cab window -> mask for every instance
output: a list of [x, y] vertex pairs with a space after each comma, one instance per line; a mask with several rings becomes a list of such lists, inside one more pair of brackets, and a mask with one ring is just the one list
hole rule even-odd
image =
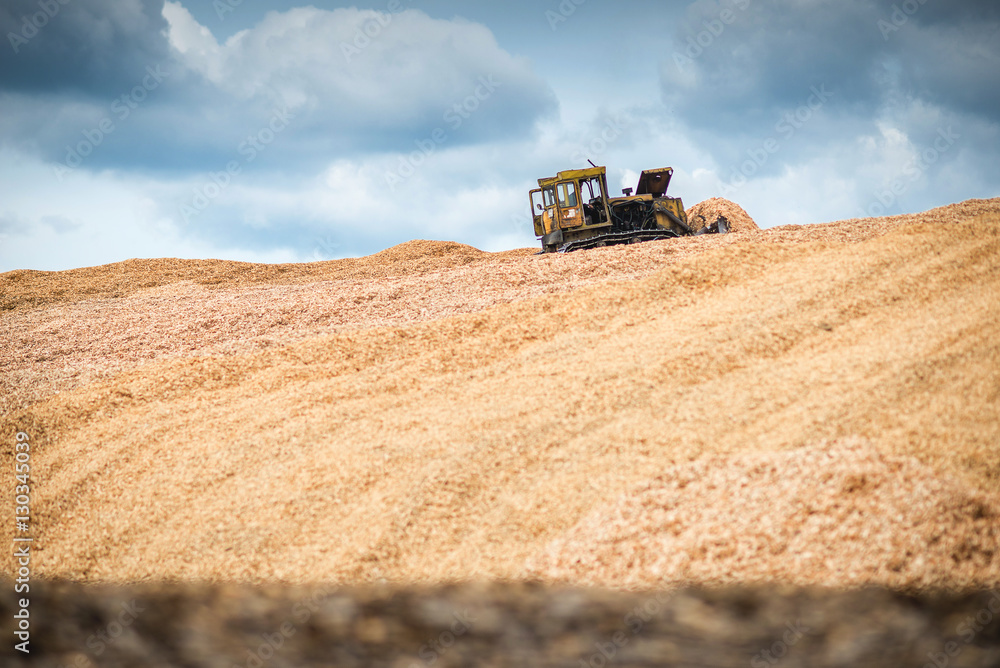
[[601, 185], [601, 181], [599, 177], [595, 177], [587, 181], [582, 182], [581, 190], [581, 194], [585, 201], [590, 202], [597, 199], [601, 199], [603, 196]]
[[537, 216], [544, 210], [543, 203], [543, 196], [541, 190], [531, 191], [531, 199], [533, 215]]
[[563, 208], [577, 206], [576, 184], [573, 182], [566, 182], [557, 185], [557, 191], [559, 206]]
[[555, 204], [555, 195], [554, 188], [550, 186], [543, 189], [543, 199], [545, 208], [552, 208]]

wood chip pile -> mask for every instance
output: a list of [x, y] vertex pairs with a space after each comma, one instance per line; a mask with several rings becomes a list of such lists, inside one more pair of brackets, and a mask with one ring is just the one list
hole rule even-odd
[[709, 458], [667, 469], [661, 475], [587, 517], [552, 544], [535, 570], [540, 579], [631, 589], [702, 583], [717, 585], [768, 582], [848, 587], [876, 584], [897, 589], [926, 589], [946, 580], [967, 588], [979, 585], [984, 575], [989, 582], [1000, 582], [1000, 495], [973, 491], [910, 458], [883, 456], [872, 444], [856, 439], [783, 452]]
[[[10, 459], [16, 430], [31, 436], [36, 576], [81, 582], [362, 583], [436, 584], [472, 580], [597, 583], [620, 588], [751, 581], [824, 585], [878, 584], [915, 589], [999, 587], [995, 492], [1000, 486], [1000, 374], [1000, 200], [974, 200], [916, 215], [780, 228], [541, 256], [529, 249], [493, 254], [446, 242], [412, 242], [371, 257], [304, 265], [263, 266], [209, 261], [141, 260], [58, 273], [19, 271], [0, 275], [0, 453]], [[0, 483], [0, 516], [13, 516], [13, 476]], [[11, 522], [0, 525], [0, 540], [11, 540]]]
[[729, 200], [716, 197], [695, 205], [686, 211], [689, 223], [695, 231], [713, 224], [723, 217], [729, 222], [730, 232], [745, 232], [758, 231], [760, 228], [741, 206]]

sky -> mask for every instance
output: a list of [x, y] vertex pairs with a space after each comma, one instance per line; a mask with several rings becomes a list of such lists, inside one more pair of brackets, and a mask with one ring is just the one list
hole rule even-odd
[[635, 186], [640, 171], [670, 166], [676, 170], [669, 192], [689, 205], [717, 195], [738, 202], [763, 227], [915, 212], [971, 198], [1000, 197], [1000, 2], [932, 0], [510, 0], [504, 3], [443, 0], [384, 0], [356, 3], [292, 0], [2, 0], [0, 12], [0, 269], [60, 270], [151, 257], [212, 258], [257, 262], [305, 262], [371, 254], [411, 239], [451, 240], [492, 251], [535, 245], [527, 193], [541, 178], [594, 163], [607, 166], [612, 193]]

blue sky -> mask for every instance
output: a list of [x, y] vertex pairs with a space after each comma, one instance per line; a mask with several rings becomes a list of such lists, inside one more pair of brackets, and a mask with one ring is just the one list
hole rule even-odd
[[442, 0], [386, 0], [356, 4], [260, 0], [6, 0], [0, 11], [0, 268], [57, 270], [143, 257], [216, 258], [270, 262], [323, 260], [368, 254], [413, 238], [455, 240], [490, 251], [534, 245], [526, 193], [539, 178], [593, 161], [608, 166], [612, 190], [633, 186], [641, 169], [674, 166], [671, 192], [690, 205], [714, 195], [736, 200], [764, 227], [917, 211], [970, 198], [1000, 195], [1000, 8], [995, 2], [780, 0], [457, 2]]

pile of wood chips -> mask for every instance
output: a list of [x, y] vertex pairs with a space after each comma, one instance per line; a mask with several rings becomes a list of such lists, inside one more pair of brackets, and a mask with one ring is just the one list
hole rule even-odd
[[[923, 588], [1000, 587], [998, 526], [1000, 306], [1000, 203], [977, 199], [919, 214], [677, 239], [558, 255], [536, 255], [537, 248], [490, 254], [449, 242], [416, 241], [364, 258], [300, 265], [256, 265], [220, 261], [138, 260], [64, 272], [15, 271], [0, 275], [0, 452], [12, 459], [15, 431], [31, 435], [33, 576], [84, 582], [191, 581], [273, 583], [436, 583], [473, 580], [597, 583], [623, 588], [754, 581]], [[13, 475], [0, 484], [0, 516], [14, 516]], [[14, 523], [5, 523], [0, 538], [11, 540]]]
[[741, 206], [727, 199], [716, 197], [704, 201], [689, 208], [686, 212], [689, 223], [693, 230], [698, 230], [713, 224], [723, 217], [728, 221], [730, 232], [743, 232], [756, 231], [760, 229], [756, 222], [751, 218]]
[[540, 579], [631, 589], [684, 585], [692, 583], [719, 585], [776, 581], [796, 584], [849, 587], [877, 584], [899, 589], [922, 589], [947, 581], [962, 588], [980, 585], [985, 574], [988, 581], [1000, 583], [1000, 495], [976, 491], [940, 475], [912, 458], [885, 456], [865, 440], [851, 439], [785, 452], [713, 457], [666, 469], [663, 474], [619, 498], [615, 503], [597, 510], [551, 544], [534, 569]]

